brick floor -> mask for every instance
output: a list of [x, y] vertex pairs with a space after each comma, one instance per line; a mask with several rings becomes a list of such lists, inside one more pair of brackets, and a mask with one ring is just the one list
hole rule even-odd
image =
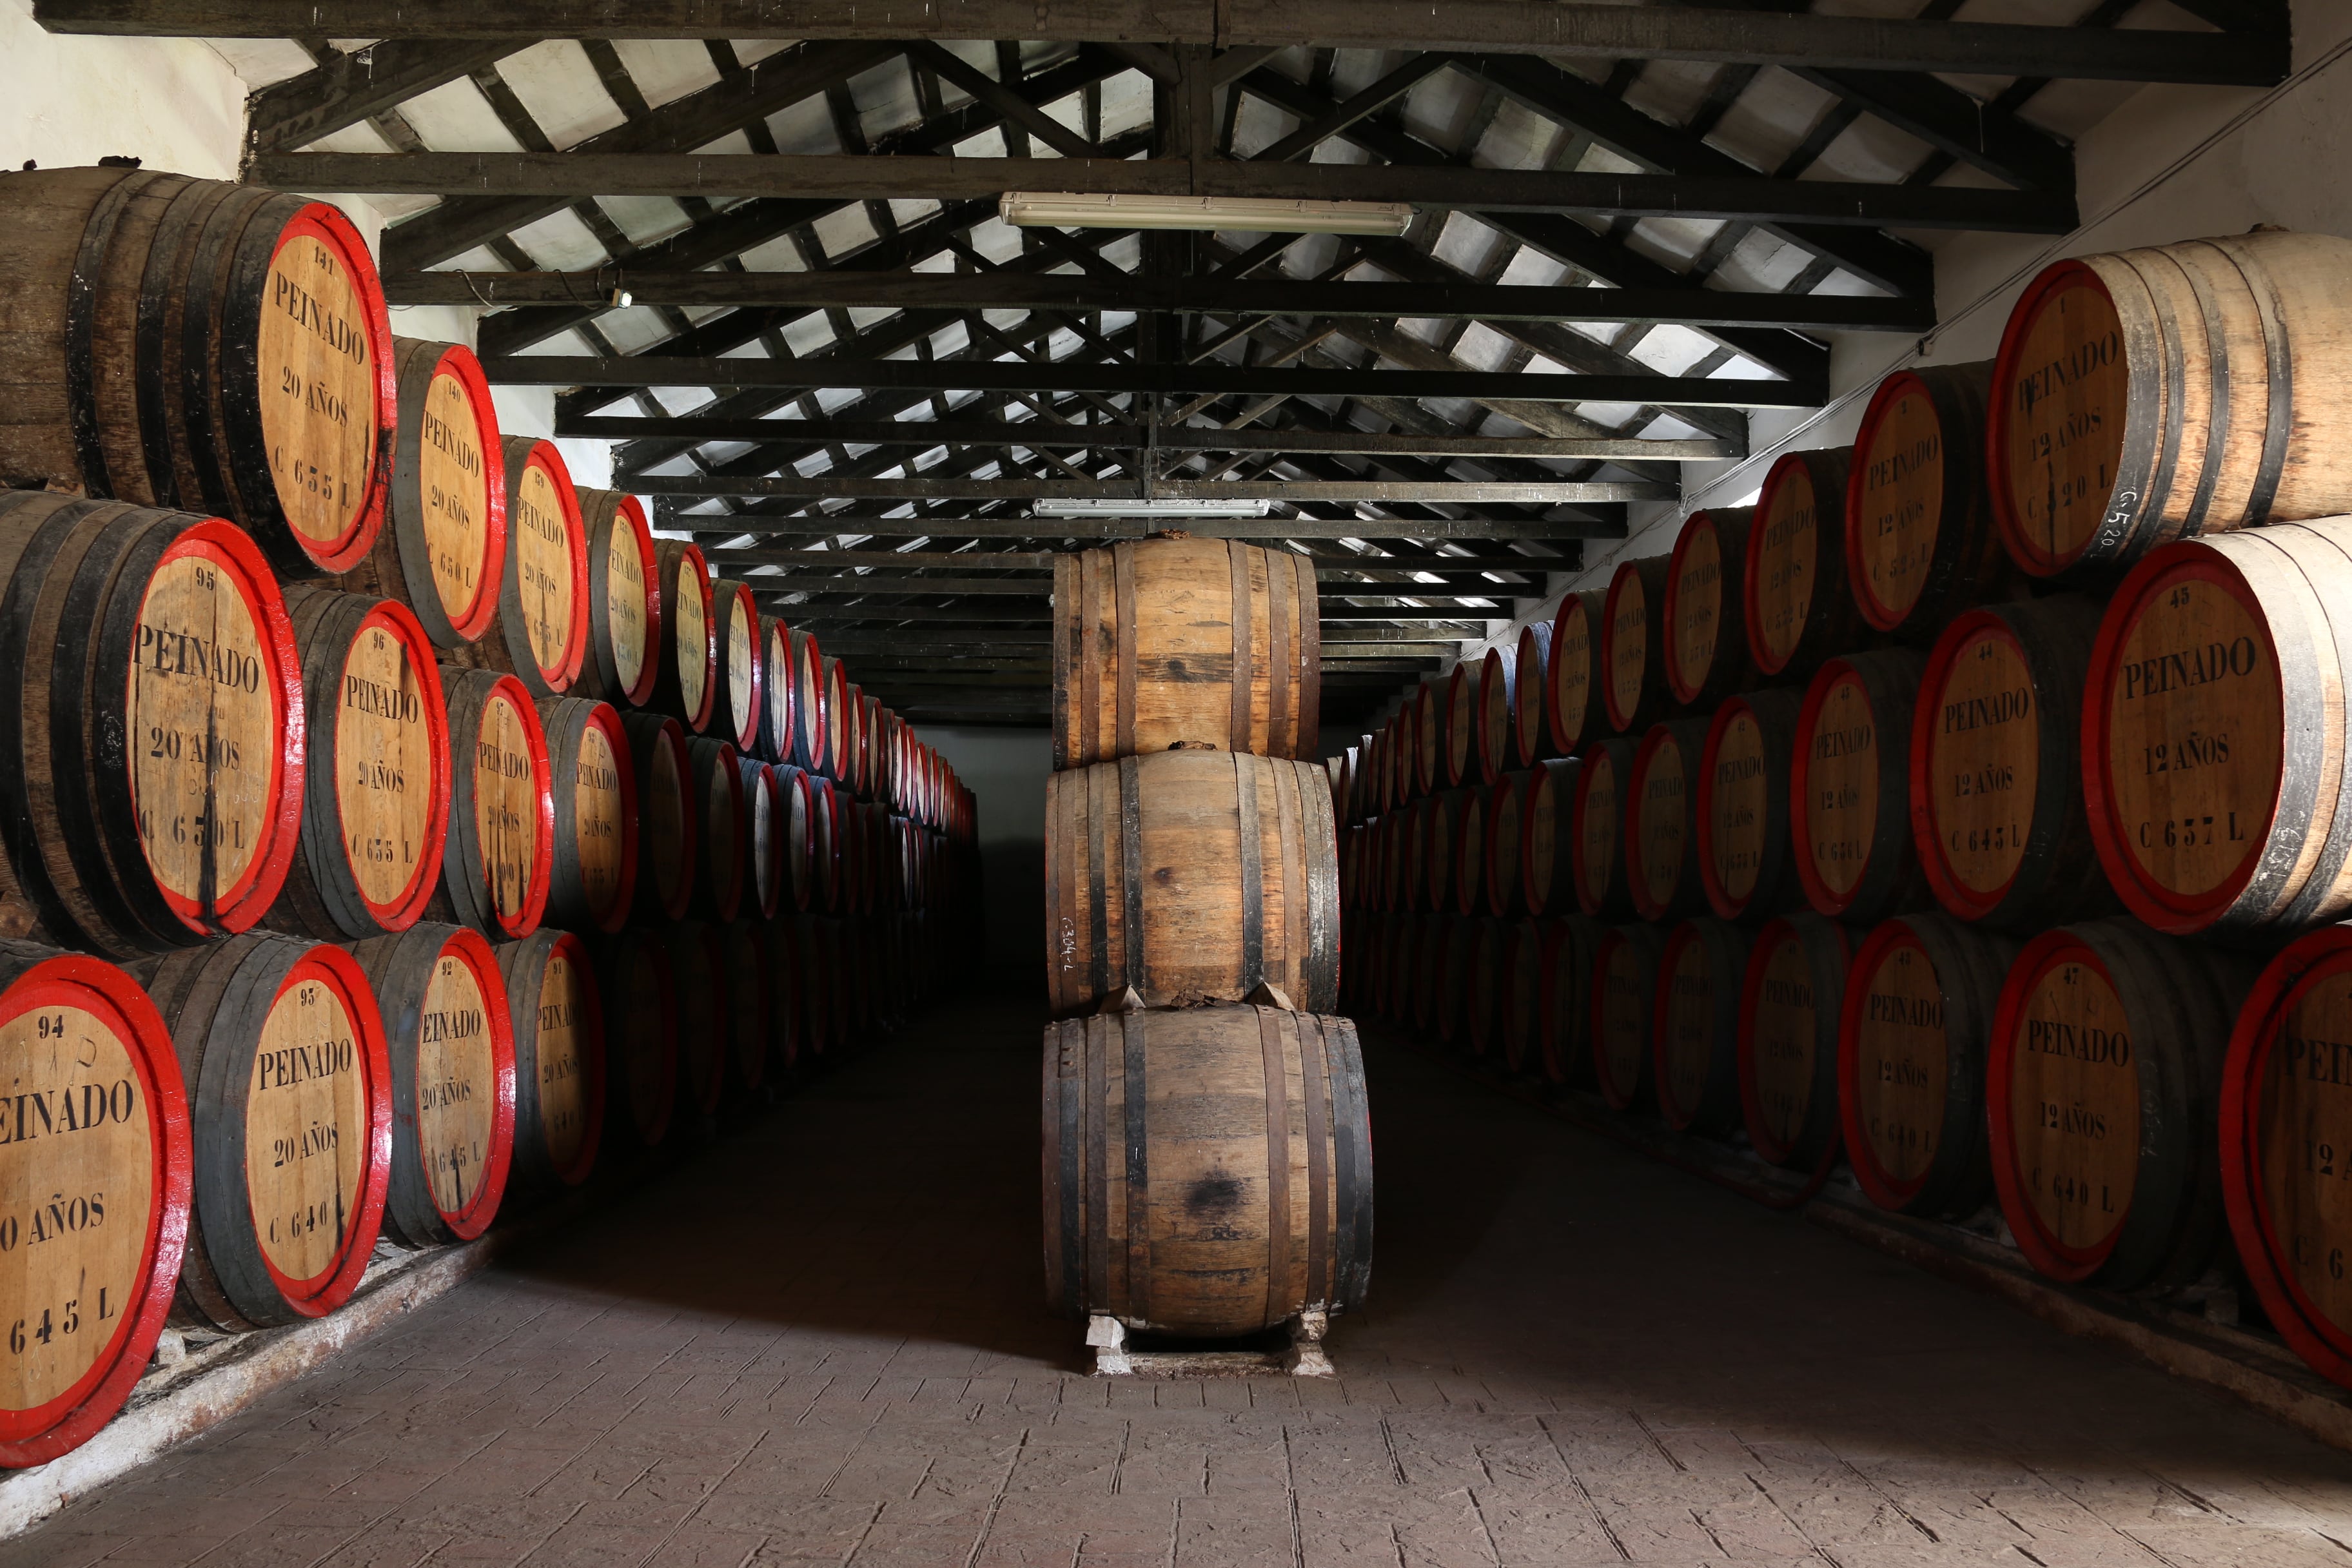
[[647, 1188], [416, 1313], [405, 1325], [0, 1551], [0, 1565], [596, 1564], [1096, 1568], [1611, 1563], [2057, 1568], [2352, 1568], [2352, 1461], [2210, 1394], [1570, 1129], [1377, 1041], [1369, 1053], [1381, 1181], [1373, 1309], [1334, 1334], [1339, 1381], [1109, 1382], [1077, 1376], [1076, 1334], [1039, 1305], [1034, 1007], [990, 998], [945, 1009]]

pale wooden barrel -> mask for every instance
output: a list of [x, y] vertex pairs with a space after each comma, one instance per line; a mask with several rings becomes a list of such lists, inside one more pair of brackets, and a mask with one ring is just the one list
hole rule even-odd
[[[0, 1184], [9, 1213], [0, 1220], [0, 1289], [25, 1312], [26, 1342], [0, 1376], [1, 1468], [18, 1468], [44, 1463], [79, 1447], [113, 1417], [146, 1372], [171, 1309], [190, 1226], [192, 1151], [188, 1101], [171, 1035], [149, 997], [127, 974], [100, 960], [0, 939], [0, 1071], [15, 1091], [1, 1104]], [[41, 1137], [23, 1123], [48, 1118], [51, 1106], [75, 1106], [75, 1138]]]
[[794, 707], [793, 763], [811, 773], [824, 776], [829, 764], [825, 743], [829, 729], [824, 678], [824, 657], [814, 634], [797, 632], [788, 634], [794, 650], [793, 660], [797, 689]]
[[585, 489], [577, 491], [584, 528], [588, 565], [588, 648], [578, 694], [610, 701], [616, 707], [641, 707], [650, 702], [658, 671], [656, 653], [663, 632], [662, 594], [655, 541], [641, 501], [633, 494]]
[[462, 345], [394, 338], [397, 423], [384, 522], [370, 551], [345, 574], [341, 585], [351, 592], [396, 599], [412, 610], [435, 647], [454, 650], [473, 644], [488, 631], [497, 612], [505, 563], [508, 515], [503, 446], [489, 388], [473, 352]]
[[451, 661], [514, 675], [532, 697], [567, 694], [581, 683], [591, 640], [587, 535], [576, 490], [559, 450], [550, 440], [509, 436], [505, 440], [508, 510], [506, 544], [496, 616], [479, 641], [464, 648], [446, 650]]
[[1654, 925], [1638, 924], [1611, 927], [1593, 944], [1593, 976], [1589, 992], [1590, 1032], [1596, 1085], [1604, 1102], [1613, 1110], [1646, 1110], [1655, 1105], [1654, 1028], [1664, 934]]
[[471, 1240], [484, 1233], [499, 1210], [511, 1164], [515, 1130], [516, 1064], [506, 982], [490, 944], [471, 929], [425, 922], [403, 933], [360, 942], [351, 950], [373, 986], [390, 1060], [394, 1112], [392, 1169], [384, 1212], [385, 1236], [398, 1245], [419, 1247]]
[[604, 1117], [605, 1031], [594, 957], [582, 936], [545, 927], [530, 937], [497, 949], [512, 1031], [515, 1088], [510, 1188], [522, 1193], [553, 1192], [581, 1186], [594, 1170]]
[[2012, 308], [1993, 374], [1988, 447], [1995, 516], [2011, 554], [2024, 570], [2044, 577], [2079, 566], [2121, 565], [2176, 538], [2352, 511], [2352, 408], [2339, 390], [2352, 368], [2352, 303], [2343, 289], [2352, 242], [2337, 237], [2269, 231], [2063, 260], [2042, 270]]
[[662, 635], [657, 651], [656, 688], [648, 705], [679, 721], [694, 736], [707, 733], [715, 721], [719, 691], [718, 659], [718, 611], [710, 573], [699, 547], [681, 540], [656, 540], [656, 576], [662, 600]]
[[441, 874], [452, 787], [452, 761], [446, 705], [433, 646], [415, 616], [397, 602], [298, 584], [289, 590], [289, 616], [304, 672], [307, 751], [301, 847], [267, 921], [272, 928], [330, 940], [361, 938], [405, 930], [424, 914]]
[[1616, 739], [1591, 743], [1582, 757], [1570, 804], [1570, 848], [1578, 907], [1581, 913], [1600, 919], [1621, 919], [1632, 911], [1632, 904], [1623, 841], [1625, 816], [1635, 743], [1631, 740]]
[[1553, 752], [1559, 756], [1575, 755], [1601, 732], [1607, 720], [1601, 687], [1605, 679], [1600, 661], [1601, 626], [1604, 623], [1605, 590], [1571, 591], [1563, 599], [1551, 623], [1544, 694], [1547, 722]]
[[626, 761], [637, 807], [636, 859], [633, 909], [636, 918], [648, 921], [682, 919], [693, 900], [698, 864], [698, 811], [687, 735], [679, 721], [665, 714], [639, 710], [623, 715], [622, 726], [628, 743]]
[[1519, 764], [1515, 754], [1514, 720], [1517, 705], [1517, 649], [1490, 648], [1483, 659], [1477, 683], [1476, 763], [1480, 779], [1489, 784]]
[[2352, 518], [2279, 525], [2179, 543], [2151, 554], [2127, 576], [2110, 605], [2093, 655], [2084, 720], [2084, 785], [2092, 832], [2109, 879], [2131, 912], [2156, 928], [2178, 934], [2291, 930], [2352, 912], [2352, 766], [2347, 766], [2342, 714], [2352, 646]]
[[555, 814], [551, 761], [536, 706], [520, 679], [492, 671], [444, 669], [443, 675], [453, 767], [453, 785], [440, 882], [430, 907], [436, 918], [509, 939], [530, 935], [544, 916], [551, 881]]
[[0, 873], [0, 936], [39, 934], [121, 958], [250, 929], [276, 901], [298, 847], [303, 798], [306, 716], [300, 659], [275, 576], [247, 532], [226, 521], [27, 491], [0, 494], [0, 678], [14, 689], [0, 708], [0, 813], [12, 825]]
[[1899, 916], [1874, 928], [1850, 961], [1840, 1020], [1839, 1089], [1842, 1135], [1853, 1169], [1864, 1194], [1881, 1208], [1921, 1215], [1965, 1215], [1977, 1210], [1992, 1194], [1984, 1096], [1990, 1042], [2003, 979], [2020, 949], [2016, 941], [1933, 913]]
[[1646, 921], [1672, 921], [1700, 913], [1706, 908], [1697, 826], [1704, 751], [1711, 721], [1699, 717], [1654, 724], [1634, 750], [1627, 775], [1622, 854], [1627, 889], [1635, 913]]
[[170, 1025], [193, 1118], [194, 1216], [182, 1272], [179, 1321], [239, 1331], [322, 1316], [342, 1305], [356, 1289], [378, 1238], [392, 1165], [393, 1109], [386, 1041], [374, 996], [361, 966], [343, 949], [268, 933], [253, 933], [142, 963], [132, 968]]
[[825, 729], [825, 771], [835, 783], [850, 790], [856, 763], [852, 749], [856, 723], [847, 671], [839, 660], [829, 657], [824, 659], [823, 683], [826, 691], [823, 713]]
[[823, 839], [827, 827], [816, 798], [817, 779], [796, 766], [780, 763], [772, 770], [779, 794], [777, 830], [782, 838], [782, 863], [783, 870], [782, 905], [792, 911], [803, 911], [822, 907], [824, 897], [822, 879], [829, 850]]
[[1660, 958], [1654, 1024], [1654, 1079], [1659, 1113], [1670, 1130], [1716, 1136], [1727, 1135], [1740, 1124], [1739, 1041], [1742, 1030], [1742, 991], [1750, 948], [1750, 934], [1739, 926], [1711, 917], [1697, 917], [1675, 925], [1666, 937]]
[[782, 906], [787, 872], [786, 857], [787, 842], [782, 787], [775, 767], [752, 756], [738, 757], [744, 805], [746, 875], [741, 915], [746, 919], [773, 920]]
[[553, 820], [546, 918], [568, 929], [583, 932], [617, 931], [627, 917], [634, 900], [638, 867], [638, 817], [635, 767], [620, 713], [611, 703], [573, 698], [541, 699], [538, 707], [548, 746]]
[[1986, 414], [1993, 367], [1990, 361], [1897, 371], [1881, 382], [1865, 411], [1857, 436], [1845, 498], [1847, 575], [1857, 608], [1869, 626], [1922, 646], [1933, 641], [1949, 618], [1970, 606], [2020, 596], [2023, 581], [2009, 560], [1993, 519], [1984, 461]]
[[1776, 1165], [1811, 1171], [1831, 1156], [1840, 1138], [1838, 1067], [1841, 1011], [1853, 944], [1845, 927], [1814, 913], [1796, 912], [1770, 921], [1758, 931], [1742, 981], [1738, 1037], [1740, 1098], [1745, 1128], [1759, 1156]]
[[1545, 759], [1529, 771], [1520, 832], [1522, 895], [1529, 912], [1540, 916], [1564, 915], [1578, 910], [1573, 847], [1572, 806], [1581, 762], [1573, 758]]
[[779, 619], [763, 616], [761, 624], [761, 715], [758, 747], [761, 757], [773, 763], [793, 763], [799, 680], [795, 657], [796, 642], [787, 625]]
[[1753, 508], [1718, 508], [1695, 511], [1685, 522], [1670, 555], [1663, 592], [1663, 654], [1667, 691], [1673, 701], [1687, 706], [1709, 706], [1749, 685], [1754, 676], [1745, 629], [1744, 567], [1754, 513]]
[[1926, 659], [1910, 649], [1893, 649], [1835, 658], [1823, 664], [1808, 689], [1797, 727], [1790, 786], [1790, 850], [1807, 899], [1817, 912], [1858, 922], [1875, 921], [1928, 900], [1908, 814], [1911, 730]]
[[601, 994], [605, 1045], [605, 1137], [613, 1147], [625, 1152], [656, 1149], [668, 1135], [676, 1111], [680, 1048], [680, 1001], [667, 946], [660, 931], [632, 927], [608, 940], [601, 951], [595, 974]]
[[1765, 689], [1727, 700], [1711, 720], [1699, 759], [1696, 830], [1698, 867], [1706, 900], [1716, 916], [1734, 921], [1775, 912], [1804, 901], [1791, 847], [1790, 784], [1804, 693], [1787, 689]]
[[1528, 769], [1550, 753], [1550, 734], [1545, 704], [1549, 678], [1551, 623], [1538, 621], [1522, 628], [1514, 661], [1511, 728], [1517, 766]]
[[751, 585], [739, 580], [719, 579], [712, 584], [715, 655], [713, 672], [717, 682], [712, 723], [713, 731], [741, 753], [756, 751], [761, 729], [764, 663], [760, 616]]
[[739, 755], [731, 744], [707, 737], [694, 737], [687, 744], [698, 844], [690, 908], [700, 918], [722, 923], [735, 918], [741, 906], [749, 869], [748, 845], [749, 814]]
[[1309, 764], [1219, 752], [1179, 750], [1054, 773], [1047, 778], [1046, 912], [1050, 1005], [1058, 1014], [1092, 1006], [1132, 986], [1150, 1006], [1196, 999], [1240, 1000], [1267, 982], [1312, 1009], [1334, 1006], [1339, 967], [1336, 844], [1325, 792], [1314, 786]]
[[1788, 453], [1769, 469], [1759, 497], [1743, 567], [1743, 613], [1751, 659], [1759, 676], [1768, 680], [1807, 677], [1824, 658], [1862, 645], [1866, 630], [1846, 581], [1845, 512], [1851, 447]]
[[1661, 555], [1620, 563], [1611, 579], [1601, 615], [1599, 661], [1603, 709], [1610, 729], [1620, 734], [1638, 734], [1663, 716], [1672, 699], [1667, 679], [1664, 603], [1671, 557]]
[[1930, 887], [1943, 908], [1958, 918], [2019, 930], [2107, 914], [2118, 908], [2088, 829], [2082, 784], [2082, 711], [2103, 605], [2083, 595], [2068, 594], [1968, 611], [1952, 619], [1928, 656], [1911, 736], [1911, 810], [1916, 849]]
[[806, 774], [812, 792], [815, 826], [812, 838], [817, 857], [814, 909], [817, 912], [834, 912], [844, 907], [846, 899], [843, 837], [847, 829], [844, 817], [845, 801], [832, 781], [819, 774]]
[[725, 1091], [729, 1047], [724, 953], [719, 939], [720, 927], [700, 921], [687, 921], [664, 928], [660, 934], [669, 958], [677, 1019], [678, 1079], [677, 1108], [681, 1116], [704, 1120], [717, 1113]]
[[1055, 557], [1055, 767], [1065, 769], [1197, 742], [1235, 752], [1296, 759], [1312, 757], [1319, 733], [1320, 651], [1318, 599], [1313, 562], [1302, 554], [1223, 540], [1162, 536]]
[[1107, 1314], [1134, 1327], [1198, 1336], [1241, 1336], [1277, 1325], [1310, 1308], [1349, 1311], [1363, 1305], [1372, 1255], [1372, 1147], [1356, 1027], [1348, 1019], [1256, 1006], [1212, 1006], [1096, 1016], [1046, 1026], [1043, 1082], [1045, 1270], [1049, 1300], [1066, 1315]]
[[1598, 945], [1608, 926], [1574, 912], [1544, 921], [1538, 996], [1538, 1040], [1544, 1079], [1558, 1086], [1582, 1087], [1594, 1083], [1591, 994]]
[[394, 441], [394, 346], [379, 279], [362, 237], [334, 206], [257, 188], [105, 166], [0, 174], [0, 208], [11, 216], [0, 248], [10, 302], [9, 347], [0, 357], [0, 488], [46, 488], [217, 514], [243, 523], [280, 572], [306, 577], [348, 570], [367, 555], [381, 527]]
[[2038, 1270], [2053, 1279], [2117, 1289], [2190, 1284], [2204, 1275], [2225, 1235], [2217, 1141], [2222, 1068], [2231, 1024], [2255, 977], [2260, 962], [2155, 933], [2136, 921], [2121, 917], [2047, 931], [2028, 944], [2009, 971], [1992, 1030], [1986, 1094], [1992, 1165], [2002, 1210], [2021, 1249]]

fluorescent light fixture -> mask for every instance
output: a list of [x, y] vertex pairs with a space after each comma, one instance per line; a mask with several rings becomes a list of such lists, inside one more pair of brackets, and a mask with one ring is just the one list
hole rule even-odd
[[1033, 516], [1061, 519], [1164, 518], [1264, 519], [1271, 514], [1272, 503], [1267, 500], [1041, 500], [1034, 504]]
[[1006, 192], [1001, 195], [1000, 216], [1005, 224], [1017, 226], [1100, 227], [1272, 233], [1322, 233], [1392, 237], [1402, 236], [1415, 211], [1410, 204], [1121, 194], [1100, 195]]

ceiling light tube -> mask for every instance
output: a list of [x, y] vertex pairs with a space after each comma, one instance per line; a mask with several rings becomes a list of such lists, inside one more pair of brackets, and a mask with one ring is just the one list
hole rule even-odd
[[1392, 237], [1402, 236], [1415, 211], [1410, 204], [1125, 194], [1072, 194], [1007, 192], [1001, 195], [1000, 217], [1013, 226], [1097, 227], [1268, 233], [1318, 233]]
[[1040, 500], [1034, 504], [1033, 515], [1039, 518], [1072, 519], [1140, 518], [1171, 518], [1261, 519], [1271, 515], [1272, 503], [1265, 500]]

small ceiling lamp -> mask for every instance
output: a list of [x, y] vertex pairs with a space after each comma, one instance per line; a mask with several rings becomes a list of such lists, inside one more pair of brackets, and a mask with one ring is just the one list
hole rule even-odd
[[1034, 503], [1033, 515], [1039, 518], [1096, 520], [1119, 518], [1264, 519], [1271, 514], [1272, 503], [1265, 500], [1192, 500], [1165, 499], [1139, 500], [1043, 500]]
[[1001, 195], [1000, 217], [1013, 226], [1096, 227], [1267, 233], [1317, 233], [1392, 237], [1403, 235], [1415, 211], [1410, 204], [1123, 194], [1099, 195], [1008, 192]]

